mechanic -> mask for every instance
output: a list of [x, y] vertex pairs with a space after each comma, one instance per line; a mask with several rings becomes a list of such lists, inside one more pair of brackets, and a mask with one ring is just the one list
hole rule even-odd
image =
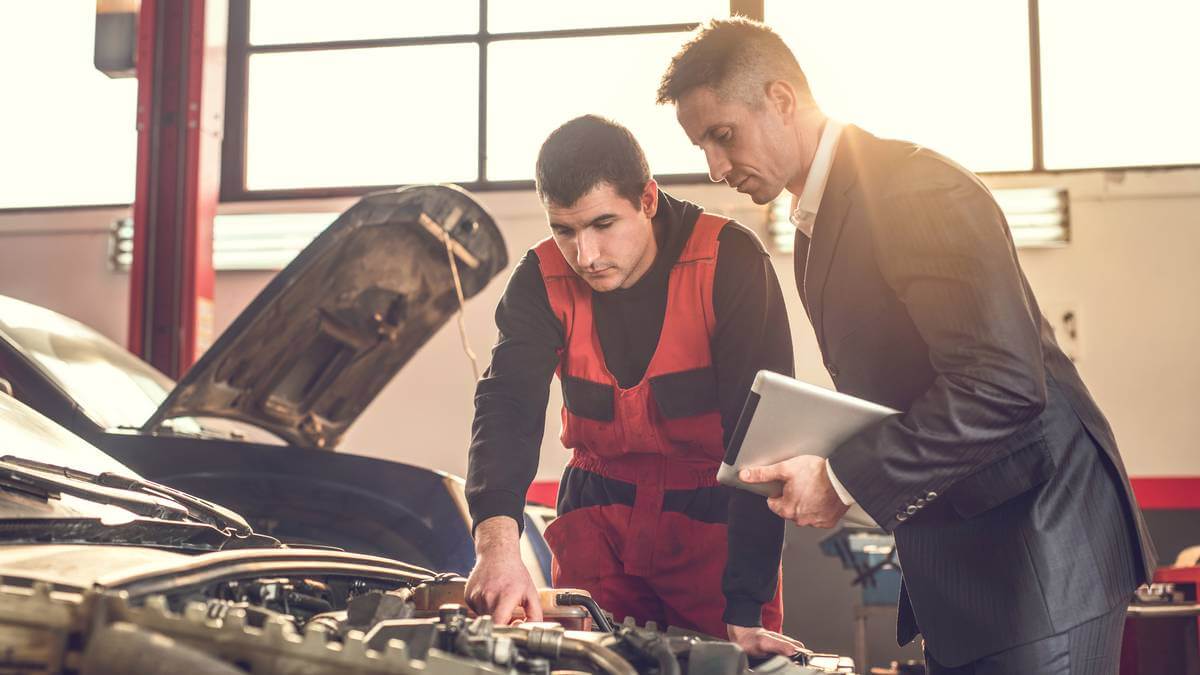
[[793, 654], [800, 643], [778, 634], [782, 621], [779, 573], [783, 526], [759, 496], [717, 485], [715, 474], [756, 372], [763, 368], [790, 375], [794, 360], [781, 288], [761, 241], [745, 227], [662, 192], [653, 178], [638, 142], [625, 127], [590, 114], [571, 120], [549, 134], [536, 163], [536, 187], [553, 234], [522, 257], [495, 312], [499, 334], [490, 366], [478, 384], [467, 483], [478, 560], [466, 587], [469, 605], [505, 624], [519, 606], [528, 619], [541, 619], [537, 595], [518, 550], [525, 496], [538, 467], [550, 382], [557, 371], [563, 394], [561, 443], [573, 452], [558, 489], [558, 517], [545, 532], [554, 556], [553, 585], [586, 589], [619, 620], [627, 616], [731, 638], [753, 655]]

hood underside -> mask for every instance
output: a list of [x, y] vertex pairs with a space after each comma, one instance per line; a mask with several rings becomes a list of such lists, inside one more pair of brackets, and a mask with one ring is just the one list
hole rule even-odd
[[427, 340], [459, 310], [451, 255], [466, 299], [472, 297], [508, 265], [505, 244], [493, 219], [465, 191], [449, 186], [419, 186], [368, 195], [342, 214], [260, 293], [184, 377], [143, 428], [153, 432], [164, 420], [180, 417], [215, 417], [241, 420], [266, 429], [296, 446], [332, 449], [361, 412]]

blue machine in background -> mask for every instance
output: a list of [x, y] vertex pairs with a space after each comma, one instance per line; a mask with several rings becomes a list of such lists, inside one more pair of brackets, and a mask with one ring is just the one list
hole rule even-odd
[[[829, 556], [839, 558], [844, 568], [854, 572], [852, 584], [860, 587], [861, 595], [854, 608], [855, 625], [854, 636], [855, 643], [854, 661], [863, 672], [869, 672], [866, 639], [867, 620], [871, 616], [890, 616], [894, 613], [901, 585], [901, 571], [896, 557], [893, 537], [879, 529], [862, 527], [846, 526], [835, 531], [819, 543], [822, 552]], [[919, 662], [893, 665], [892, 672], [921, 672], [925, 670]]]
[[881, 606], [894, 607], [898, 599], [901, 579], [900, 570], [895, 558], [893, 537], [878, 529], [858, 527], [843, 527], [821, 541], [820, 548], [826, 555], [839, 558], [844, 568], [851, 570], [857, 575], [851, 584], [861, 586], [861, 605], [866, 606]]

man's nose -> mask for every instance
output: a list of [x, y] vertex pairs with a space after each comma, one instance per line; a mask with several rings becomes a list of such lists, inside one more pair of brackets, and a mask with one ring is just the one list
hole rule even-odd
[[580, 267], [584, 269], [588, 268], [597, 260], [599, 253], [599, 248], [596, 235], [586, 228], [576, 234], [577, 261]]
[[724, 181], [731, 169], [731, 165], [725, 153], [714, 150], [710, 150], [705, 153], [709, 169], [709, 177], [712, 182], [719, 182]]

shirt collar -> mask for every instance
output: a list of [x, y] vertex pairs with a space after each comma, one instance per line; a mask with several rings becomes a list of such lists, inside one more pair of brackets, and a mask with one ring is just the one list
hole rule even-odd
[[806, 180], [800, 195], [793, 197], [790, 221], [798, 229], [811, 239], [816, 217], [831, 169], [842, 129], [844, 125], [840, 122], [831, 118], [827, 118]]

